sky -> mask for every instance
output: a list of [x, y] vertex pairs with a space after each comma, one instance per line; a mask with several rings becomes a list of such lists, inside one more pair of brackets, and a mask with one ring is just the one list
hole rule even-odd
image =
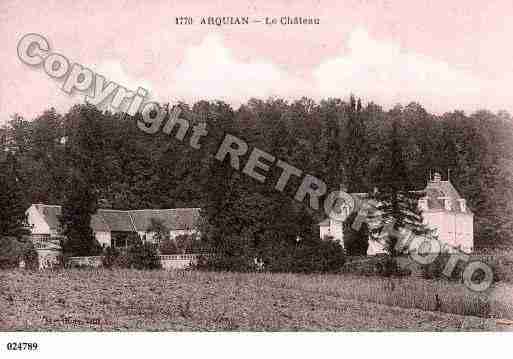
[[[167, 102], [221, 99], [236, 107], [252, 97], [265, 99], [274, 95], [292, 100], [305, 96], [318, 100], [330, 97], [346, 98], [352, 93], [366, 101], [374, 101], [386, 109], [398, 103], [418, 102], [434, 114], [461, 109], [467, 113], [484, 108], [493, 111], [506, 110], [513, 113], [513, 96], [510, 88], [513, 83], [513, 22], [509, 20], [513, 12], [513, 2], [509, 0], [442, 0], [395, 0], [295, 1], [277, 0], [270, 2], [237, 0], [211, 1], [99, 1], [24, 1], [0, 0], [0, 7], [0, 100], [0, 124], [8, 120], [14, 112], [31, 119], [52, 106], [63, 112], [73, 104], [84, 101], [82, 92], [71, 96], [61, 90], [62, 81], [49, 77], [42, 68], [25, 65], [17, 56], [17, 43], [26, 33], [39, 33], [49, 40], [50, 49], [132, 90], [142, 87], [148, 89], [152, 100]], [[319, 18], [320, 25], [268, 25], [261, 23], [216, 26], [199, 24], [201, 16], [248, 16], [252, 20], [298, 16]], [[175, 16], [192, 16], [194, 25], [176, 25]]]

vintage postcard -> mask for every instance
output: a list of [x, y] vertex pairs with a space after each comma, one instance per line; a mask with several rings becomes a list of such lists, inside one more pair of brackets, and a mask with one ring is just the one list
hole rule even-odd
[[41, 337], [20, 340], [19, 333], [164, 332], [268, 333], [287, 332], [505, 332], [513, 328], [513, 96], [512, 1], [365, 0], [317, 1], [137, 1], [133, 0], [45, 1], [1, 0], [0, 5], [0, 179], [0, 316], [1, 346], [4, 353], [42, 351]]

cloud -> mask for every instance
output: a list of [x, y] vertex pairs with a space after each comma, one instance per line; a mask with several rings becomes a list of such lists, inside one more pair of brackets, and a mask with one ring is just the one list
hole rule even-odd
[[146, 80], [141, 78], [137, 78], [130, 74], [119, 61], [112, 60], [104, 61], [94, 68], [94, 71], [99, 74], [105, 76], [107, 81], [112, 81], [132, 91], [137, 91], [138, 87], [142, 87], [150, 92], [153, 87], [152, 83]]
[[224, 45], [220, 35], [211, 33], [206, 36], [201, 43], [186, 50], [183, 60], [174, 73], [172, 83], [175, 88], [170, 90], [173, 94], [181, 99], [191, 99], [195, 100], [202, 99], [221, 99], [233, 103], [242, 103], [252, 97], [265, 98], [271, 96], [289, 96], [300, 88], [300, 83], [272, 63], [255, 61], [246, 63], [237, 60], [229, 49]]
[[344, 53], [324, 60], [316, 67], [306, 71], [301, 78], [269, 61], [262, 60], [245, 62], [238, 59], [232, 49], [226, 46], [220, 34], [208, 33], [198, 45], [187, 48], [181, 62], [170, 75], [170, 81], [156, 88], [149, 82], [141, 78], [136, 78], [127, 71], [120, 61], [111, 60], [103, 62], [94, 70], [109, 79], [134, 91], [140, 86], [150, 91], [149, 99], [164, 102], [182, 100], [189, 102], [205, 99], [210, 100], [220, 99], [237, 106], [253, 97], [264, 99], [271, 96], [276, 96], [294, 100], [306, 95], [317, 100], [329, 97], [347, 97], [351, 92], [365, 101], [373, 101], [388, 109], [397, 103], [406, 104], [413, 101], [418, 102], [430, 111], [440, 113], [457, 109], [472, 111], [482, 108], [500, 110], [510, 99], [509, 92], [505, 93], [497, 90], [504, 87], [505, 77], [499, 80], [480, 78], [470, 72], [434, 58], [403, 49], [398, 43], [374, 39], [363, 29], [355, 29], [348, 35]]
[[476, 107], [479, 102], [479, 95], [482, 90], [483, 83], [470, 73], [450, 66], [448, 63], [425, 56], [404, 50], [396, 43], [374, 40], [364, 29], [355, 29], [350, 35], [347, 44], [347, 53], [341, 55], [323, 62], [314, 70], [313, 74], [317, 84], [317, 93], [324, 97], [340, 97], [352, 93], [365, 99], [374, 101], [387, 107], [398, 103], [407, 103], [411, 101], [416, 101], [435, 111], [457, 108]]

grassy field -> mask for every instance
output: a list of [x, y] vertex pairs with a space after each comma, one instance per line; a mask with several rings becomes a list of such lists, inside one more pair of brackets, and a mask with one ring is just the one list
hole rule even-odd
[[511, 288], [504, 286], [493, 289], [490, 293], [477, 295], [458, 285], [444, 282], [427, 281], [416, 278], [392, 279], [345, 275], [245, 274], [233, 273], [99, 270], [71, 270], [52, 272], [0, 271], [0, 330], [120, 330], [223, 331], [250, 330], [260, 331], [335, 330], [495, 330], [510, 329], [506, 321], [498, 321], [493, 318], [513, 318]]

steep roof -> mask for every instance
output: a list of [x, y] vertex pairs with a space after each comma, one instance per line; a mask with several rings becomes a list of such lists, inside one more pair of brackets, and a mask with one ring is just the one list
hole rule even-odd
[[[451, 202], [451, 212], [458, 212], [472, 214], [471, 210], [466, 206], [465, 211], [463, 212], [459, 202], [463, 199], [449, 180], [445, 181], [441, 180], [441, 176], [436, 173], [434, 179], [429, 181], [423, 191], [411, 191], [414, 192], [425, 192], [425, 197], [427, 198], [428, 206], [428, 210], [439, 211], [445, 210], [445, 208], [442, 197], [448, 198]], [[349, 193], [355, 201], [355, 204], [353, 212], [357, 212], [368, 196], [366, 193]], [[328, 226], [330, 220], [329, 217], [318, 224], [318, 226]]]
[[46, 222], [49, 226], [51, 230], [57, 230], [60, 228], [60, 224], [59, 217], [61, 216], [62, 210], [61, 206], [57, 205], [48, 205], [39, 203], [34, 205], [37, 210], [43, 217]]
[[[459, 202], [464, 199], [460, 195], [456, 189], [449, 180], [445, 181], [435, 178], [436, 179], [428, 182], [424, 190], [428, 205], [428, 210], [445, 210], [444, 203], [444, 197], [451, 202], [451, 212], [462, 212], [462, 210]], [[470, 209], [465, 205], [465, 213], [471, 213]]]

